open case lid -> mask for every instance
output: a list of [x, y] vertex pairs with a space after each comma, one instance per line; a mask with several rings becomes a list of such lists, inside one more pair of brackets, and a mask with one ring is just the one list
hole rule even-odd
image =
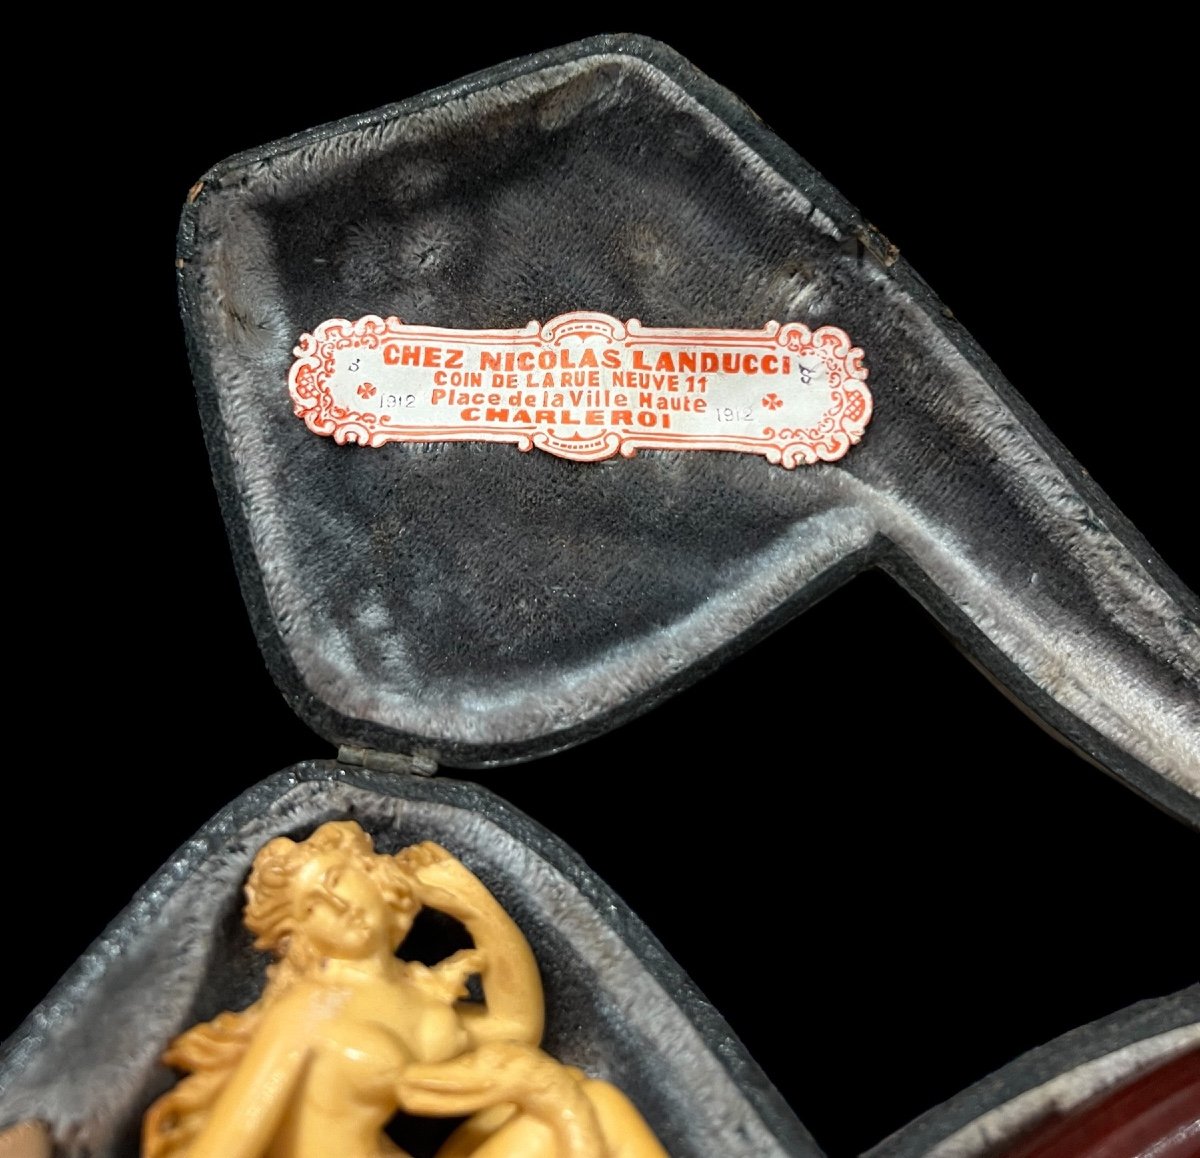
[[[182, 223], [178, 274], [206, 432], [245, 594], [273, 676], [304, 721], [333, 742], [469, 767], [528, 758], [586, 739], [654, 703], [873, 562], [892, 570], [1001, 683], [1074, 745], [1172, 812], [1197, 822], [1200, 766], [1194, 598], [1169, 574], [914, 275], [837, 194], [737, 102], [668, 49], [636, 37], [602, 37], [499, 67], [442, 90], [244, 154], [213, 168], [194, 189]], [[758, 329], [771, 321], [840, 326], [865, 353], [876, 414], [862, 442], [838, 463], [785, 469], [748, 454], [650, 451], [588, 464], [481, 442], [354, 446], [314, 436], [293, 413], [286, 383], [298, 337], [328, 319], [373, 314], [436, 327], [513, 329], [581, 309], [662, 326]]]

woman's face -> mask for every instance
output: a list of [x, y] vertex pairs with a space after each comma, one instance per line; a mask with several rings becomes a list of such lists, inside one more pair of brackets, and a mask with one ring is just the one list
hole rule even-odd
[[380, 951], [391, 952], [394, 947], [394, 918], [373, 878], [352, 858], [335, 853], [323, 853], [306, 864], [297, 876], [296, 914], [300, 928], [316, 950], [325, 956], [348, 960], [362, 959]]

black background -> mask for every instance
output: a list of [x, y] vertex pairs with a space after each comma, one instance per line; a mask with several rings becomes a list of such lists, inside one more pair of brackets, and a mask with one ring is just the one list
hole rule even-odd
[[[632, 906], [720, 1010], [830, 1155], [854, 1153], [1023, 1051], [1080, 1023], [1196, 980], [1196, 836], [1057, 744], [988, 685], [908, 596], [880, 574], [866, 574], [680, 698], [597, 742], [528, 766], [472, 775], [561, 835]], [[291, 715], [266, 674], [240, 601], [207, 471], [173, 294], [174, 228], [185, 191], [209, 164], [244, 148], [428, 89], [517, 54], [563, 43], [605, 25], [476, 24], [453, 12], [443, 36], [417, 33], [393, 10], [291, 22], [258, 34], [200, 23], [185, 39], [142, 49], [103, 46], [62, 76], [62, 110], [34, 112], [19, 175], [32, 196], [30, 233], [11, 227], [12, 276], [34, 297], [17, 314], [50, 329], [10, 350], [10, 438], [28, 464], [11, 494], [9, 632], [18, 688], [10, 700], [5, 922], [22, 964], [8, 972], [0, 1034], [7, 1034], [169, 854], [233, 795], [273, 771], [332, 750]], [[982, 16], [973, 29], [859, 23], [814, 16], [701, 26], [640, 23], [740, 96], [895, 242], [1085, 467], [1184, 580], [1195, 584], [1191, 341], [1196, 327], [1168, 280], [1189, 270], [1189, 192], [1175, 168], [1184, 133], [1169, 36], [1151, 25], [1050, 30]], [[67, 903], [52, 866], [74, 873]]]

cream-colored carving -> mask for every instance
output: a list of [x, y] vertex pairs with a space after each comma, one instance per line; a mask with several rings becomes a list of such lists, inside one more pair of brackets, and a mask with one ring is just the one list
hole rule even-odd
[[[438, 1158], [667, 1158], [645, 1121], [621, 1091], [561, 1064], [539, 1048], [544, 1018], [542, 986], [532, 951], [520, 930], [482, 883], [459, 861], [432, 842], [412, 846], [393, 856], [375, 853], [371, 840], [354, 821], [323, 824], [308, 840], [273, 839], [257, 855], [247, 886], [246, 922], [258, 946], [275, 954], [262, 998], [243, 1012], [227, 1012], [182, 1034], [163, 1057], [189, 1075], [151, 1107], [144, 1122], [142, 1158], [397, 1158], [405, 1154], [383, 1132], [397, 1111], [431, 1117], [471, 1115], [439, 1150]], [[431, 967], [394, 956], [423, 905], [461, 920], [475, 944]], [[464, 1001], [469, 976], [479, 974], [484, 1003]]]
[[47, 1128], [41, 1122], [25, 1121], [0, 1132], [0, 1158], [51, 1158], [51, 1147]]

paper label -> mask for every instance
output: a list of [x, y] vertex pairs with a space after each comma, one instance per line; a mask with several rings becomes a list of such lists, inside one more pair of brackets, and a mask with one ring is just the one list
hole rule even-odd
[[654, 329], [599, 313], [575, 312], [516, 330], [455, 330], [406, 325], [396, 318], [332, 319], [301, 336], [288, 380], [295, 411], [313, 432], [346, 443], [377, 447], [389, 442], [479, 441], [508, 442], [582, 462], [634, 455], [639, 449], [733, 451], [756, 454], [785, 467], [838, 460], [860, 439], [873, 411], [863, 353], [839, 327], [770, 322], [760, 330]]

